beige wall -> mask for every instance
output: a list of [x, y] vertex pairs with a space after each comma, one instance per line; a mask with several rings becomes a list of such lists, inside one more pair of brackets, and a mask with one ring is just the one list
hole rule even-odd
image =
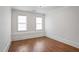
[[[45, 32], [44, 24], [45, 26], [44, 20], [44, 14], [35, 13], [26, 11], [23, 11], [12, 9], [12, 22], [11, 20], [12, 24], [12, 39], [14, 40], [18, 40], [22, 39], [31, 38], [35, 37], [44, 36]], [[18, 15], [22, 15], [27, 16], [27, 31], [25, 32], [18, 32], [17, 29], [17, 17]], [[35, 18], [37, 16], [42, 17], [43, 19], [43, 30], [39, 31], [36, 31], [36, 26], [35, 21], [36, 23]]]

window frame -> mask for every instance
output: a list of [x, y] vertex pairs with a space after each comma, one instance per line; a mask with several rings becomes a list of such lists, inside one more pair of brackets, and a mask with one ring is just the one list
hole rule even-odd
[[[26, 32], [27, 30], [27, 16], [25, 15], [18, 15], [17, 18], [17, 32]], [[18, 30], [18, 24], [21, 24], [19, 23], [18, 22], [18, 16], [25, 16], [26, 18], [26, 24], [25, 22], [26, 26], [26, 30]]]
[[[37, 16], [36, 15], [35, 19], [38, 18], [42, 18], [42, 23], [36, 23], [36, 19], [35, 22], [36, 26], [35, 24], [36, 27], [35, 28], [36, 31], [42, 31], [43, 29], [43, 17]], [[42, 29], [38, 29], [36, 28], [37, 26], [37, 24], [41, 24], [42, 25]]]

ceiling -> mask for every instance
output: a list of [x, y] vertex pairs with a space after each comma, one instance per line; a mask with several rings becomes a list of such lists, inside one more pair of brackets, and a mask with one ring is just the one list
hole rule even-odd
[[48, 12], [57, 8], [62, 7], [60, 6], [12, 6], [13, 9], [16, 9], [24, 11], [29, 11], [33, 12], [46, 14]]

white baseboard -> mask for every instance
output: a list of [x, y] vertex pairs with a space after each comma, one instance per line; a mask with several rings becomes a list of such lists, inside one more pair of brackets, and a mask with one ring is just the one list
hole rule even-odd
[[63, 39], [59, 37], [55, 36], [45, 35], [49, 38], [54, 39], [61, 42], [69, 45], [74, 47], [79, 48], [79, 44], [73, 41], [68, 40], [64, 38]]
[[9, 49], [11, 44], [11, 41], [7, 43], [5, 48], [4, 48], [3, 52], [8, 52]]

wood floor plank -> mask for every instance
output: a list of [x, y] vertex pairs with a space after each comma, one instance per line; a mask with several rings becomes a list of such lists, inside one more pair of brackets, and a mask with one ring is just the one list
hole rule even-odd
[[38, 37], [40, 38], [35, 38], [22, 40], [18, 41], [13, 41], [9, 50], [9, 52], [79, 52], [79, 49], [66, 44], [55, 40], [53, 39], [47, 38], [49, 37]]

